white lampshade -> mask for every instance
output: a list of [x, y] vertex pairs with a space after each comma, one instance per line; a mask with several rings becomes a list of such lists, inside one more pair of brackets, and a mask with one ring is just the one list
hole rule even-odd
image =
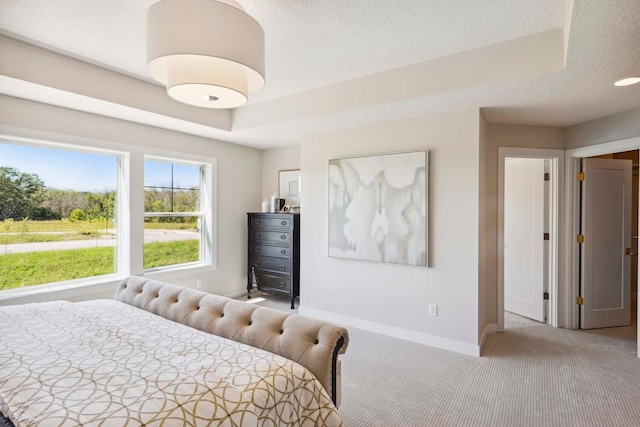
[[264, 87], [264, 33], [260, 25], [234, 0], [163, 0], [150, 7], [147, 14], [147, 70], [153, 78], [166, 86], [169, 96], [181, 102], [205, 108], [236, 108], [246, 103], [250, 94], [258, 91]]

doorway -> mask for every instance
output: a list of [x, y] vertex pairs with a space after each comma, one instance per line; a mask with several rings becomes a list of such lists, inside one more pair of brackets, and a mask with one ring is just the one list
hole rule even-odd
[[[567, 329], [580, 329], [582, 309], [579, 298], [584, 298], [581, 291], [581, 279], [583, 274], [581, 262], [582, 245], [575, 241], [582, 231], [581, 216], [581, 201], [580, 197], [582, 190], [579, 179], [584, 158], [603, 156], [608, 157], [621, 153], [640, 150], [640, 137], [626, 139], [568, 150], [565, 154], [567, 167], [565, 171], [565, 186], [567, 190], [565, 223], [564, 228], [568, 231], [564, 234], [563, 251], [566, 264], [563, 270], [563, 287], [561, 297], [562, 301], [560, 317]], [[635, 346], [638, 357], [640, 357], [640, 340], [638, 340], [637, 291], [638, 274], [637, 269], [637, 254], [637, 239], [631, 239], [631, 246], [627, 246], [627, 242], [615, 253], [620, 257], [630, 258], [632, 279], [629, 291], [632, 298], [629, 303], [632, 326], [612, 329], [595, 329], [590, 333], [607, 334], [617, 334], [617, 331], [626, 329], [625, 334], [635, 337]], [[632, 167], [632, 181], [631, 190], [632, 204], [637, 207], [638, 192]], [[638, 220], [632, 211], [631, 226], [632, 237], [637, 237]], [[626, 255], [626, 248], [631, 248], [631, 254]], [[636, 286], [635, 294], [631, 289]], [[584, 238], [588, 238], [585, 233]]]
[[505, 331], [505, 313], [510, 324], [523, 324], [534, 322], [558, 326], [558, 291], [560, 262], [560, 219], [563, 197], [563, 173], [564, 151], [558, 150], [507, 148], [499, 147], [498, 184], [498, 331]]
[[504, 295], [505, 325], [512, 323], [522, 323], [525, 318], [540, 323], [547, 323], [548, 309], [549, 259], [549, 195], [550, 173], [548, 159], [506, 157], [505, 162], [504, 189]]

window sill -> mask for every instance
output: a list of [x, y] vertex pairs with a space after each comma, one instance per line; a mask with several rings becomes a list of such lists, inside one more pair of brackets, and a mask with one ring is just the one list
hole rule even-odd
[[9, 302], [13, 300], [19, 300], [27, 298], [35, 298], [49, 294], [57, 293], [61, 294], [55, 299], [63, 299], [98, 292], [109, 289], [111, 287], [118, 284], [123, 278], [122, 276], [115, 274], [82, 279], [73, 280], [46, 284], [29, 286], [25, 287], [6, 290], [0, 292], [0, 302]]
[[[124, 276], [115, 274], [82, 279], [30, 286], [0, 291], [0, 305], [17, 304], [57, 299], [67, 299], [114, 289], [123, 280]], [[176, 279], [188, 276], [201, 275], [215, 271], [217, 269], [212, 265], [201, 263], [191, 263], [177, 266], [165, 267], [147, 271], [143, 275], [143, 277], [159, 281]]]
[[176, 278], [181, 278], [187, 276], [199, 275], [212, 272], [216, 270], [215, 266], [208, 264], [197, 262], [199, 263], [192, 263], [175, 266], [164, 267], [147, 270], [143, 275], [144, 277], [155, 280], [170, 280]]

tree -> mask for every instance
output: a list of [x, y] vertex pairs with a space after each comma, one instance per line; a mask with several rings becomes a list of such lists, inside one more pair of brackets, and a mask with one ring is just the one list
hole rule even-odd
[[35, 174], [21, 173], [18, 169], [7, 167], [0, 167], [0, 222], [9, 219], [23, 219], [27, 217], [32, 216], [41, 205], [44, 199], [45, 186], [43, 181]]
[[44, 207], [55, 213], [59, 218], [68, 218], [74, 209], [78, 209], [87, 210], [87, 205], [84, 193], [71, 190], [63, 190], [48, 188], [45, 195]]
[[87, 216], [93, 220], [101, 219], [105, 221], [105, 233], [108, 233], [108, 226], [109, 220], [114, 218], [115, 212], [115, 191], [108, 191], [102, 194], [86, 193], [85, 197], [88, 207]]

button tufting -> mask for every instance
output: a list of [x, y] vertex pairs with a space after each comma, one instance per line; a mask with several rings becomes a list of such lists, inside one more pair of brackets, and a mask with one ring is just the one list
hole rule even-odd
[[200, 306], [199, 305], [196, 309], [197, 311], [200, 310]]
[[126, 289], [128, 287], [126, 286], [128, 285], [124, 284], [122, 285], [123, 289]]
[[317, 344], [315, 345], [319, 344], [319, 340], [317, 338], [314, 342], [314, 344]]
[[252, 321], [249, 321], [248, 324], [248, 326], [251, 326], [252, 325]]
[[283, 334], [284, 331], [282, 330], [280, 330], [280, 334]]
[[225, 316], [224, 312], [223, 314], [222, 312], [220, 316], [221, 318]]

